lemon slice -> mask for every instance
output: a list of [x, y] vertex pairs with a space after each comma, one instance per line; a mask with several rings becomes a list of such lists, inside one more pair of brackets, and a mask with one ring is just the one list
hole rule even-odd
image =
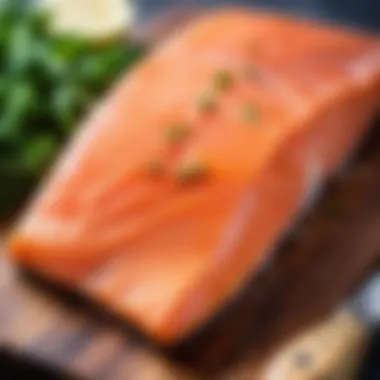
[[135, 16], [135, 8], [133, 2], [125, 0], [41, 0], [44, 7], [47, 8], [51, 15], [51, 26], [54, 33], [73, 34], [81, 37], [93, 39], [106, 39], [121, 35], [132, 27]]

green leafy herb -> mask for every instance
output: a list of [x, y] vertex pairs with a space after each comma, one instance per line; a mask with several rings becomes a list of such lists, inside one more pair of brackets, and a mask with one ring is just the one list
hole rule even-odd
[[181, 123], [177, 123], [169, 127], [166, 132], [165, 135], [166, 140], [172, 145], [176, 145], [181, 143], [187, 139], [190, 134], [190, 131], [186, 124]]
[[233, 82], [233, 77], [231, 73], [229, 71], [225, 70], [221, 70], [216, 73], [214, 79], [214, 88], [219, 91], [222, 90], [222, 91], [228, 89], [232, 86]]
[[27, 167], [31, 172], [40, 172], [45, 170], [49, 165], [57, 150], [57, 144], [52, 137], [47, 134], [43, 135], [35, 136], [30, 142], [26, 148], [23, 156]]
[[192, 162], [187, 162], [181, 165], [177, 168], [177, 172], [176, 174], [178, 182], [182, 184], [190, 184], [196, 182], [205, 178], [208, 174], [206, 166], [202, 162], [198, 161], [190, 161]]
[[53, 160], [61, 145], [68, 139], [78, 123], [82, 119], [94, 102], [102, 96], [122, 72], [143, 55], [145, 48], [120, 40], [110, 40], [100, 44], [69, 36], [52, 35], [49, 30], [49, 22], [48, 15], [43, 13], [30, 2], [23, 0], [0, 0], [0, 179], [1, 187], [11, 186], [12, 188], [3, 191], [4, 197], [0, 198], [0, 219], [3, 202], [10, 205], [13, 201], [11, 195], [17, 191], [10, 185], [19, 181], [5, 180], [11, 172], [13, 177], [28, 177], [28, 183], [36, 183]]

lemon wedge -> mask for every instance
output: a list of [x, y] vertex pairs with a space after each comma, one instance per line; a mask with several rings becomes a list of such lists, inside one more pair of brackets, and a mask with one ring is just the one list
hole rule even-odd
[[51, 25], [53, 33], [70, 34], [89, 39], [106, 39], [119, 36], [128, 31], [132, 27], [135, 16], [135, 8], [132, 0], [41, 0], [43, 6], [51, 13]]

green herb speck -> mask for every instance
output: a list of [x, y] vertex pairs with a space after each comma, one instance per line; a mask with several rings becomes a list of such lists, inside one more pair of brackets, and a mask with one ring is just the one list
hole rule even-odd
[[179, 124], [175, 124], [168, 128], [165, 134], [165, 137], [168, 142], [175, 145], [183, 142], [188, 137], [190, 133], [189, 129], [187, 125], [178, 123]]
[[207, 173], [207, 172], [206, 168], [204, 164], [198, 161], [193, 161], [180, 165], [177, 170], [177, 179], [179, 183], [184, 184], [188, 184], [196, 182], [206, 177]]
[[233, 83], [233, 77], [231, 73], [229, 71], [225, 70], [221, 70], [216, 73], [214, 79], [214, 88], [217, 90], [225, 90], [231, 87]]

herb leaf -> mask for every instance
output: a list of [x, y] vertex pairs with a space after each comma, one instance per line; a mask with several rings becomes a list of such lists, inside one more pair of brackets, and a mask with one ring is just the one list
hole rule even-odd
[[187, 139], [190, 134], [190, 131], [188, 127], [184, 124], [179, 123], [173, 125], [168, 128], [165, 134], [166, 139], [169, 144], [176, 145], [181, 143]]
[[[33, 185], [39, 180], [57, 153], [61, 144], [67, 140], [78, 122], [87, 113], [93, 102], [101, 96], [124, 70], [142, 56], [145, 49], [141, 46], [126, 42], [121, 39], [104, 41], [102, 45], [71, 36], [60, 36], [52, 34], [49, 29], [49, 16], [32, 2], [23, 0], [0, 0], [0, 182], [3, 188], [0, 199], [0, 219], [2, 215], [3, 206], [12, 206], [16, 200], [11, 196], [18, 191], [12, 184], [19, 181], [7, 181], [5, 173], [11, 173], [13, 177], [28, 177]], [[33, 189], [24, 189], [25, 193]]]
[[206, 166], [202, 162], [198, 161], [192, 161], [184, 163], [177, 168], [177, 180], [182, 184], [188, 184], [196, 182], [206, 177], [208, 173]]
[[216, 73], [214, 79], [214, 88], [219, 91], [222, 90], [226, 90], [230, 88], [232, 86], [233, 82], [233, 77], [231, 73], [229, 71], [225, 70], [221, 70]]

